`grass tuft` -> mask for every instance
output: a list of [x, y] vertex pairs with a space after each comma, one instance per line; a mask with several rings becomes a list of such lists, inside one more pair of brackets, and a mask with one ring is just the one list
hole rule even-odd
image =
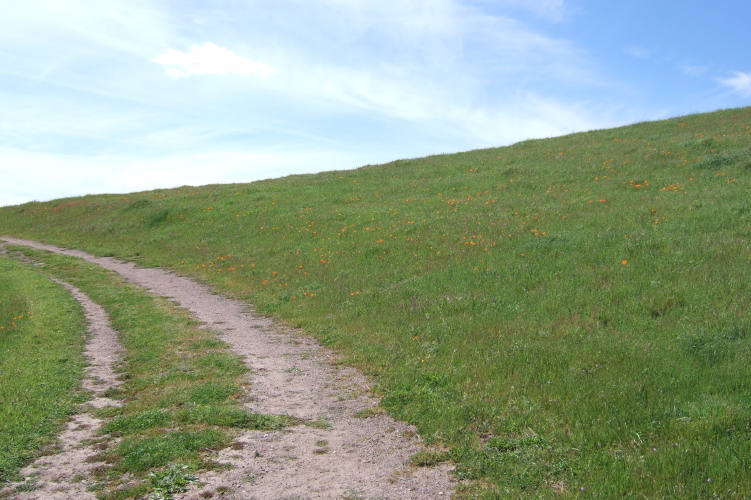
[[410, 460], [410, 464], [420, 467], [432, 467], [449, 460], [449, 453], [444, 451], [428, 449], [424, 449], [412, 456]]

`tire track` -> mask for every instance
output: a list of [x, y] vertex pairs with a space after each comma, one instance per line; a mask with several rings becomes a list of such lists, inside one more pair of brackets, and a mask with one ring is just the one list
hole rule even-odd
[[[73, 416], [62, 433], [58, 436], [61, 452], [42, 457], [20, 471], [25, 478], [24, 482], [10, 483], [1, 491], [8, 494], [10, 498], [20, 500], [62, 500], [74, 498], [78, 500], [95, 500], [96, 496], [86, 489], [94, 482], [87, 479], [91, 470], [104, 464], [87, 461], [99, 452], [91, 445], [84, 444], [97, 436], [97, 432], [104, 422], [88, 412], [84, 412]], [[120, 405], [120, 402], [103, 396], [107, 391], [121, 385], [114, 368], [123, 351], [117, 339], [117, 332], [111, 329], [105, 310], [77, 288], [54, 278], [49, 278], [67, 289], [82, 306], [88, 324], [86, 344], [84, 354], [88, 359], [87, 376], [82, 383], [83, 389], [90, 391], [96, 396], [85, 404], [94, 409]]]
[[269, 319], [254, 315], [245, 303], [215, 295], [207, 288], [189, 279], [161, 269], [146, 269], [112, 258], [95, 257], [87, 253], [24, 240], [2, 237], [7, 242], [81, 258], [117, 272], [127, 280], [174, 301], [186, 309], [229, 344], [232, 351], [242, 356], [251, 370], [251, 389], [246, 406], [253, 411], [270, 414], [289, 414], [307, 423], [276, 432], [247, 431], [240, 436], [236, 444], [211, 458], [234, 466], [231, 470], [206, 472], [198, 479], [204, 486], [174, 498], [190, 499], [205, 498], [220, 491], [222, 499], [273, 499], [292, 498], [315, 499], [353, 498], [380, 499], [432, 499], [450, 496], [454, 489], [450, 474], [452, 467], [447, 463], [431, 468], [414, 468], [408, 464], [409, 458], [424, 447], [413, 427], [382, 414], [367, 418], [355, 418], [356, 414], [377, 405], [378, 401], [370, 396], [367, 379], [354, 369], [334, 364], [335, 355], [309, 337], [273, 324]]

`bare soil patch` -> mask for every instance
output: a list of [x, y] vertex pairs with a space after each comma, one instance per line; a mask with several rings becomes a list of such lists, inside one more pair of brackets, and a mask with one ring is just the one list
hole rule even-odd
[[450, 463], [428, 468], [417, 468], [409, 465], [409, 458], [423, 448], [422, 441], [413, 427], [382, 414], [358, 419], [358, 414], [377, 405], [379, 401], [371, 396], [367, 379], [355, 369], [335, 364], [336, 356], [313, 339], [252, 313], [247, 304], [214, 294], [207, 288], [189, 279], [161, 269], [146, 269], [112, 258], [98, 258], [81, 251], [69, 250], [29, 241], [3, 237], [7, 242], [79, 257], [117, 272], [126, 279], [172, 300], [192, 313], [244, 358], [251, 371], [251, 388], [245, 405], [253, 411], [269, 414], [288, 414], [305, 423], [277, 432], [248, 431], [238, 438], [235, 444], [212, 457], [219, 462], [233, 465], [229, 470], [209, 472], [199, 476], [199, 486], [174, 498], [283, 499], [322, 499], [345, 498], [380, 499], [429, 499], [450, 497], [454, 489]]

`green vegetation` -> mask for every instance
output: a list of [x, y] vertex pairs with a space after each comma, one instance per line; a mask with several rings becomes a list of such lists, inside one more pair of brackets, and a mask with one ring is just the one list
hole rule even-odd
[[86, 396], [78, 391], [84, 373], [83, 346], [85, 323], [81, 308], [62, 287], [35, 271], [0, 255], [0, 483], [19, 478], [18, 470], [29, 461], [54, 445], [56, 436], [62, 429], [62, 425]]
[[447, 449], [461, 479], [469, 480], [459, 495], [469, 498], [615, 497], [688, 498], [751, 496], [751, 281], [748, 274], [751, 261], [751, 107], [522, 143], [511, 146], [254, 183], [83, 197], [0, 209], [0, 234], [35, 239], [176, 270], [257, 305], [258, 310], [304, 328], [375, 377], [384, 396], [382, 404], [392, 415], [412, 422], [436, 449]]
[[182, 473], [184, 465], [193, 471], [217, 467], [204, 452], [227, 447], [239, 429], [279, 429], [292, 422], [291, 417], [262, 415], [247, 411], [238, 398], [243, 394], [247, 370], [239, 357], [228, 352], [227, 346], [171, 302], [147, 293], [141, 288], [126, 282], [116, 274], [79, 259], [16, 247], [9, 247], [45, 264], [44, 269], [51, 274], [76, 286], [106, 310], [126, 352], [120, 368], [126, 380], [120, 389], [110, 391], [109, 396], [123, 400], [123, 406], [99, 409], [100, 416], [110, 418], [101, 431], [111, 436], [121, 438], [116, 444], [105, 436], [99, 444], [100, 453], [95, 459], [109, 465], [97, 469], [102, 498], [128, 498], [141, 497], [155, 487], [154, 494], [169, 499], [170, 492], [167, 483], [181, 484], [188, 475]]
[[171, 499], [175, 493], [187, 491], [189, 484], [197, 480], [197, 476], [186, 473], [187, 466], [173, 465], [167, 470], [159, 472], [153, 472], [149, 474], [153, 488], [153, 490], [149, 497], [149, 500], [156, 500]]

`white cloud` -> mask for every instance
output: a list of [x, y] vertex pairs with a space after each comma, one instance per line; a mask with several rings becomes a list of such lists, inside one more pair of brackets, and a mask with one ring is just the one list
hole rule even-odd
[[252, 73], [265, 77], [277, 71], [265, 64], [249, 60], [236, 54], [232, 51], [209, 42], [202, 45], [192, 45], [189, 52], [182, 52], [175, 50], [169, 50], [165, 53], [153, 59], [153, 61], [166, 67], [164, 72], [173, 77], [186, 77], [192, 74], [212, 74], [216, 75], [237, 74], [245, 76]]
[[[273, 89], [303, 99], [306, 103], [325, 102], [336, 110], [389, 117], [442, 128], [441, 120], [451, 119], [469, 123], [476, 118], [476, 110], [510, 107], [517, 98], [517, 92], [535, 89], [536, 93], [543, 95], [547, 86], [562, 82], [577, 89], [589, 85], [602, 86], [602, 79], [574, 46], [566, 41], [543, 35], [508, 17], [488, 14], [452, 1], [406, 1], [402, 2], [326, 0], [318, 4], [302, 3], [297, 5], [300, 15], [286, 20], [285, 33], [277, 34], [281, 45], [287, 41], [286, 33], [297, 33], [297, 43], [282, 46], [284, 56], [274, 56], [284, 74], [273, 81]], [[561, 8], [562, 2], [542, 0], [533, 4], [539, 9]], [[305, 23], [320, 27], [316, 33], [308, 33]]]
[[736, 72], [734, 77], [730, 78], [718, 79], [722, 84], [731, 88], [734, 92], [738, 93], [744, 97], [751, 97], [751, 73]]
[[699, 76], [705, 74], [710, 69], [709, 66], [698, 66], [686, 64], [682, 64], [677, 67], [682, 71], [682, 72], [690, 76]]

